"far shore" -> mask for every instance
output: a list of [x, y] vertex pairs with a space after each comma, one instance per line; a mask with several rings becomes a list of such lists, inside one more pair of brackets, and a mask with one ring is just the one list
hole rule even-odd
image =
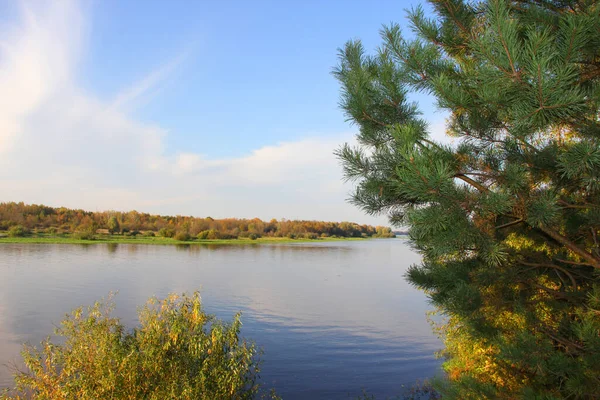
[[182, 241], [171, 238], [155, 237], [108, 235], [98, 235], [93, 239], [82, 239], [76, 238], [69, 234], [61, 235], [34, 235], [22, 237], [16, 237], [0, 236], [0, 244], [7, 243], [38, 244], [96, 244], [111, 243], [155, 245], [245, 245], [268, 244], [305, 243], [368, 240], [373, 238], [354, 238], [338, 237], [334, 238], [330, 237], [314, 239], [301, 238], [295, 239], [284, 237], [262, 237], [255, 239], [246, 238], [230, 239], [194, 239]]

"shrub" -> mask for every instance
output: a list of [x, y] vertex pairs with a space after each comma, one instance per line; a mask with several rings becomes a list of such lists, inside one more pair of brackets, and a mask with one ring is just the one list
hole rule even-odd
[[92, 231], [88, 230], [80, 230], [82, 231], [77, 231], [73, 233], [73, 238], [81, 240], [94, 240], [95, 238], [94, 234]]
[[202, 232], [198, 233], [197, 238], [200, 240], [204, 240], [208, 239], [208, 232], [210, 232], [206, 230], [204, 231], [200, 231]]
[[209, 239], [207, 240], [222, 239], [233, 239], [238, 238], [232, 235], [221, 233], [215, 230], [211, 229], [212, 230], [207, 230], [200, 232], [197, 236], [198, 239], [204, 240]]
[[53, 227], [50, 227], [46, 229], [46, 233], [52, 235], [56, 235], [58, 231], [57, 232], [57, 228]]
[[158, 231], [158, 235], [162, 237], [168, 238], [172, 238], [175, 234], [174, 230], [172, 229], [162, 228]]
[[25, 236], [28, 232], [26, 228], [21, 225], [15, 225], [17, 226], [13, 226], [8, 229], [8, 236], [11, 237], [21, 237]]
[[144, 233], [143, 231], [143, 236], [146, 237], [155, 237], [155, 233], [152, 231], [145, 231]]
[[248, 235], [248, 238], [251, 240], [256, 240], [260, 237], [259, 235], [255, 233], [252, 233]]
[[32, 392], [40, 399], [110, 398], [123, 399], [250, 399], [257, 393], [258, 361], [255, 346], [240, 339], [240, 314], [236, 315], [229, 325], [203, 312], [199, 293], [189, 296], [169, 295], [164, 301], [152, 297], [139, 312], [140, 326], [128, 332], [117, 317], [110, 316], [115, 306], [112, 301], [97, 303], [85, 311], [80, 307], [65, 318], [56, 333], [64, 338], [64, 344], [55, 344], [46, 339], [39, 349], [26, 344], [22, 353], [28, 371], [15, 373], [15, 398], [29, 398]]
[[191, 237], [188, 232], [183, 231], [179, 231], [174, 237], [175, 240], [182, 241], [188, 241], [192, 238]]
[[306, 239], [315, 240], [319, 238], [319, 237], [316, 233], [310, 232], [306, 233], [305, 232], [304, 236]]

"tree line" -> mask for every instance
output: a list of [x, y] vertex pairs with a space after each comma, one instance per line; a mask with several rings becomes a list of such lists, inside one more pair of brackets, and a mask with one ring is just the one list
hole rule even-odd
[[320, 237], [346, 237], [350, 238], [371, 237], [395, 237], [389, 227], [360, 224], [349, 222], [330, 222], [320, 221], [273, 219], [267, 222], [257, 218], [251, 219], [239, 219], [235, 218], [215, 219], [209, 217], [201, 218], [190, 216], [164, 216], [134, 211], [123, 212], [117, 211], [108, 211], [96, 212], [60, 207], [56, 208], [43, 205], [8, 202], [0, 204], [0, 230], [16, 232], [15, 236], [21, 236], [31, 232], [44, 233], [74, 233], [91, 235], [97, 233], [133, 235], [140, 234], [154, 236], [173, 237], [186, 240], [192, 237], [203, 239], [232, 239], [240, 237], [280, 237], [316, 239]]

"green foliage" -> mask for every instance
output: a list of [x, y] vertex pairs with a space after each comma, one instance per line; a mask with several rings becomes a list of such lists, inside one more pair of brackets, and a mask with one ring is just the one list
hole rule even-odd
[[[368, 55], [359, 41], [349, 41], [339, 54], [340, 63], [333, 73], [342, 85], [341, 104], [349, 119], [359, 127], [358, 146], [343, 145], [336, 153], [343, 163], [346, 178], [357, 184], [351, 201], [370, 214], [388, 214], [393, 225], [408, 227], [413, 246], [424, 256], [421, 264], [410, 267], [407, 279], [426, 292], [447, 319], [436, 329], [446, 344], [444, 367], [450, 379], [439, 388], [445, 398], [469, 399], [496, 398], [592, 399], [600, 392], [600, 318], [597, 293], [600, 289], [600, 96], [600, 3], [593, 1], [484, 0], [479, 2], [430, 0], [437, 18], [429, 19], [420, 7], [408, 12], [417, 39], [406, 40], [398, 24], [381, 29], [383, 44], [375, 55]], [[455, 138], [452, 147], [433, 141], [416, 105], [407, 98], [411, 92], [425, 92], [435, 96], [438, 106], [450, 113], [445, 132]]]
[[188, 241], [192, 238], [191, 237], [188, 232], [182, 231], [175, 233], [174, 239], [180, 241]]
[[219, 235], [217, 231], [213, 230], [207, 230], [200, 232], [197, 236], [197, 238], [201, 240], [214, 239], [219, 239]]
[[94, 240], [98, 224], [90, 218], [84, 218], [81, 222], [76, 228], [73, 234], [73, 238], [81, 240]]
[[376, 232], [375, 237], [384, 238], [393, 238], [396, 236], [395, 235], [390, 227], [377, 226], [376, 228]]
[[158, 232], [158, 234], [160, 237], [171, 238], [175, 235], [175, 231], [173, 229], [161, 228]]
[[207, 230], [208, 231], [203, 231], [199, 233], [198, 232], [197, 239], [201, 240], [205, 240], [208, 239], [209, 231]]
[[257, 394], [258, 360], [255, 346], [240, 339], [240, 316], [236, 315], [230, 324], [223, 323], [203, 311], [199, 294], [191, 296], [170, 295], [163, 300], [152, 298], [139, 311], [140, 326], [129, 333], [119, 320], [111, 315], [114, 305], [111, 301], [97, 303], [85, 311], [80, 307], [65, 318], [56, 333], [65, 339], [63, 344], [53, 343], [47, 338], [38, 349], [27, 344], [22, 353], [28, 371], [16, 373], [16, 387], [12, 399], [34, 398], [51, 400], [68, 399], [211, 399], [251, 399]]
[[77, 231], [73, 233], [73, 237], [76, 239], [81, 240], [94, 240], [95, 236], [94, 231], [93, 231], [89, 229], [83, 229]]
[[117, 218], [114, 215], [110, 217], [107, 222], [107, 229], [108, 227], [110, 233], [112, 234], [120, 232], [120, 224]]
[[11, 227], [10, 227], [7, 232], [9, 237], [21, 237], [25, 236], [28, 232], [27, 229], [20, 225], [16, 225]]
[[227, 239], [237, 239], [237, 236], [225, 233], [224, 233], [214, 230], [210, 229], [212, 230], [208, 230], [200, 232], [197, 236], [198, 239], [203, 240]]

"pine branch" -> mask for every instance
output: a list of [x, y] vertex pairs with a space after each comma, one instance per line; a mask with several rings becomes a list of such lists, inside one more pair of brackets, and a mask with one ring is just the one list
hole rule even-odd
[[563, 299], [572, 302], [576, 301], [570, 296], [567, 293], [555, 290], [542, 285], [535, 282], [527, 281], [523, 281], [521, 280], [520, 282], [524, 283], [532, 287], [534, 287], [543, 291], [550, 295], [555, 299]]
[[471, 31], [464, 26], [464, 25], [456, 15], [454, 8], [450, 2], [446, 0], [443, 2], [446, 9], [452, 18], [453, 20], [457, 25], [465, 34], [470, 35]]
[[521, 81], [520, 73], [516, 68], [505, 40], [502, 34], [502, 30], [498, 28], [498, 33], [503, 47], [508, 59], [512, 72], [512, 76], [516, 78], [517, 78], [518, 81]]
[[454, 175], [454, 177], [459, 179], [469, 184], [477, 189], [481, 192], [487, 192], [491, 190], [489, 188], [474, 180], [470, 178], [463, 173], [459, 173]]
[[591, 266], [595, 268], [600, 269], [600, 257], [596, 257], [593, 255], [582, 249], [573, 242], [564, 236], [554, 230], [544, 226], [539, 226], [536, 228], [543, 232], [552, 238], [559, 243], [563, 245], [576, 254], [585, 260], [589, 262]]
[[524, 219], [521, 218], [517, 219], [517, 220], [497, 226], [494, 228], [497, 230], [503, 229], [511, 226], [519, 224], [524, 222]]
[[383, 127], [387, 127], [389, 125], [385, 123], [376, 119], [370, 115], [366, 113], [367, 112], [363, 110], [362, 113], [363, 117], [367, 120], [372, 122], [378, 125]]
[[536, 268], [550, 268], [558, 270], [562, 272], [566, 275], [567, 275], [571, 282], [574, 289], [577, 289], [577, 283], [574, 277], [570, 272], [563, 268], [554, 264], [540, 263], [535, 263], [523, 261], [519, 261], [519, 263], [524, 265], [526, 266], [530, 266]]
[[575, 348], [577, 350], [582, 351], [586, 350], [584, 349], [586, 348], [576, 343], [564, 338], [562, 338], [556, 335], [550, 330], [540, 326], [540, 330], [549, 337], [559, 343], [563, 345], [564, 345], [568, 352], [573, 352], [577, 353], [577, 351], [572, 351], [571, 348]]
[[593, 266], [592, 264], [588, 263], [571, 261], [558, 258], [555, 258], [556, 261], [570, 265], [581, 266]]

